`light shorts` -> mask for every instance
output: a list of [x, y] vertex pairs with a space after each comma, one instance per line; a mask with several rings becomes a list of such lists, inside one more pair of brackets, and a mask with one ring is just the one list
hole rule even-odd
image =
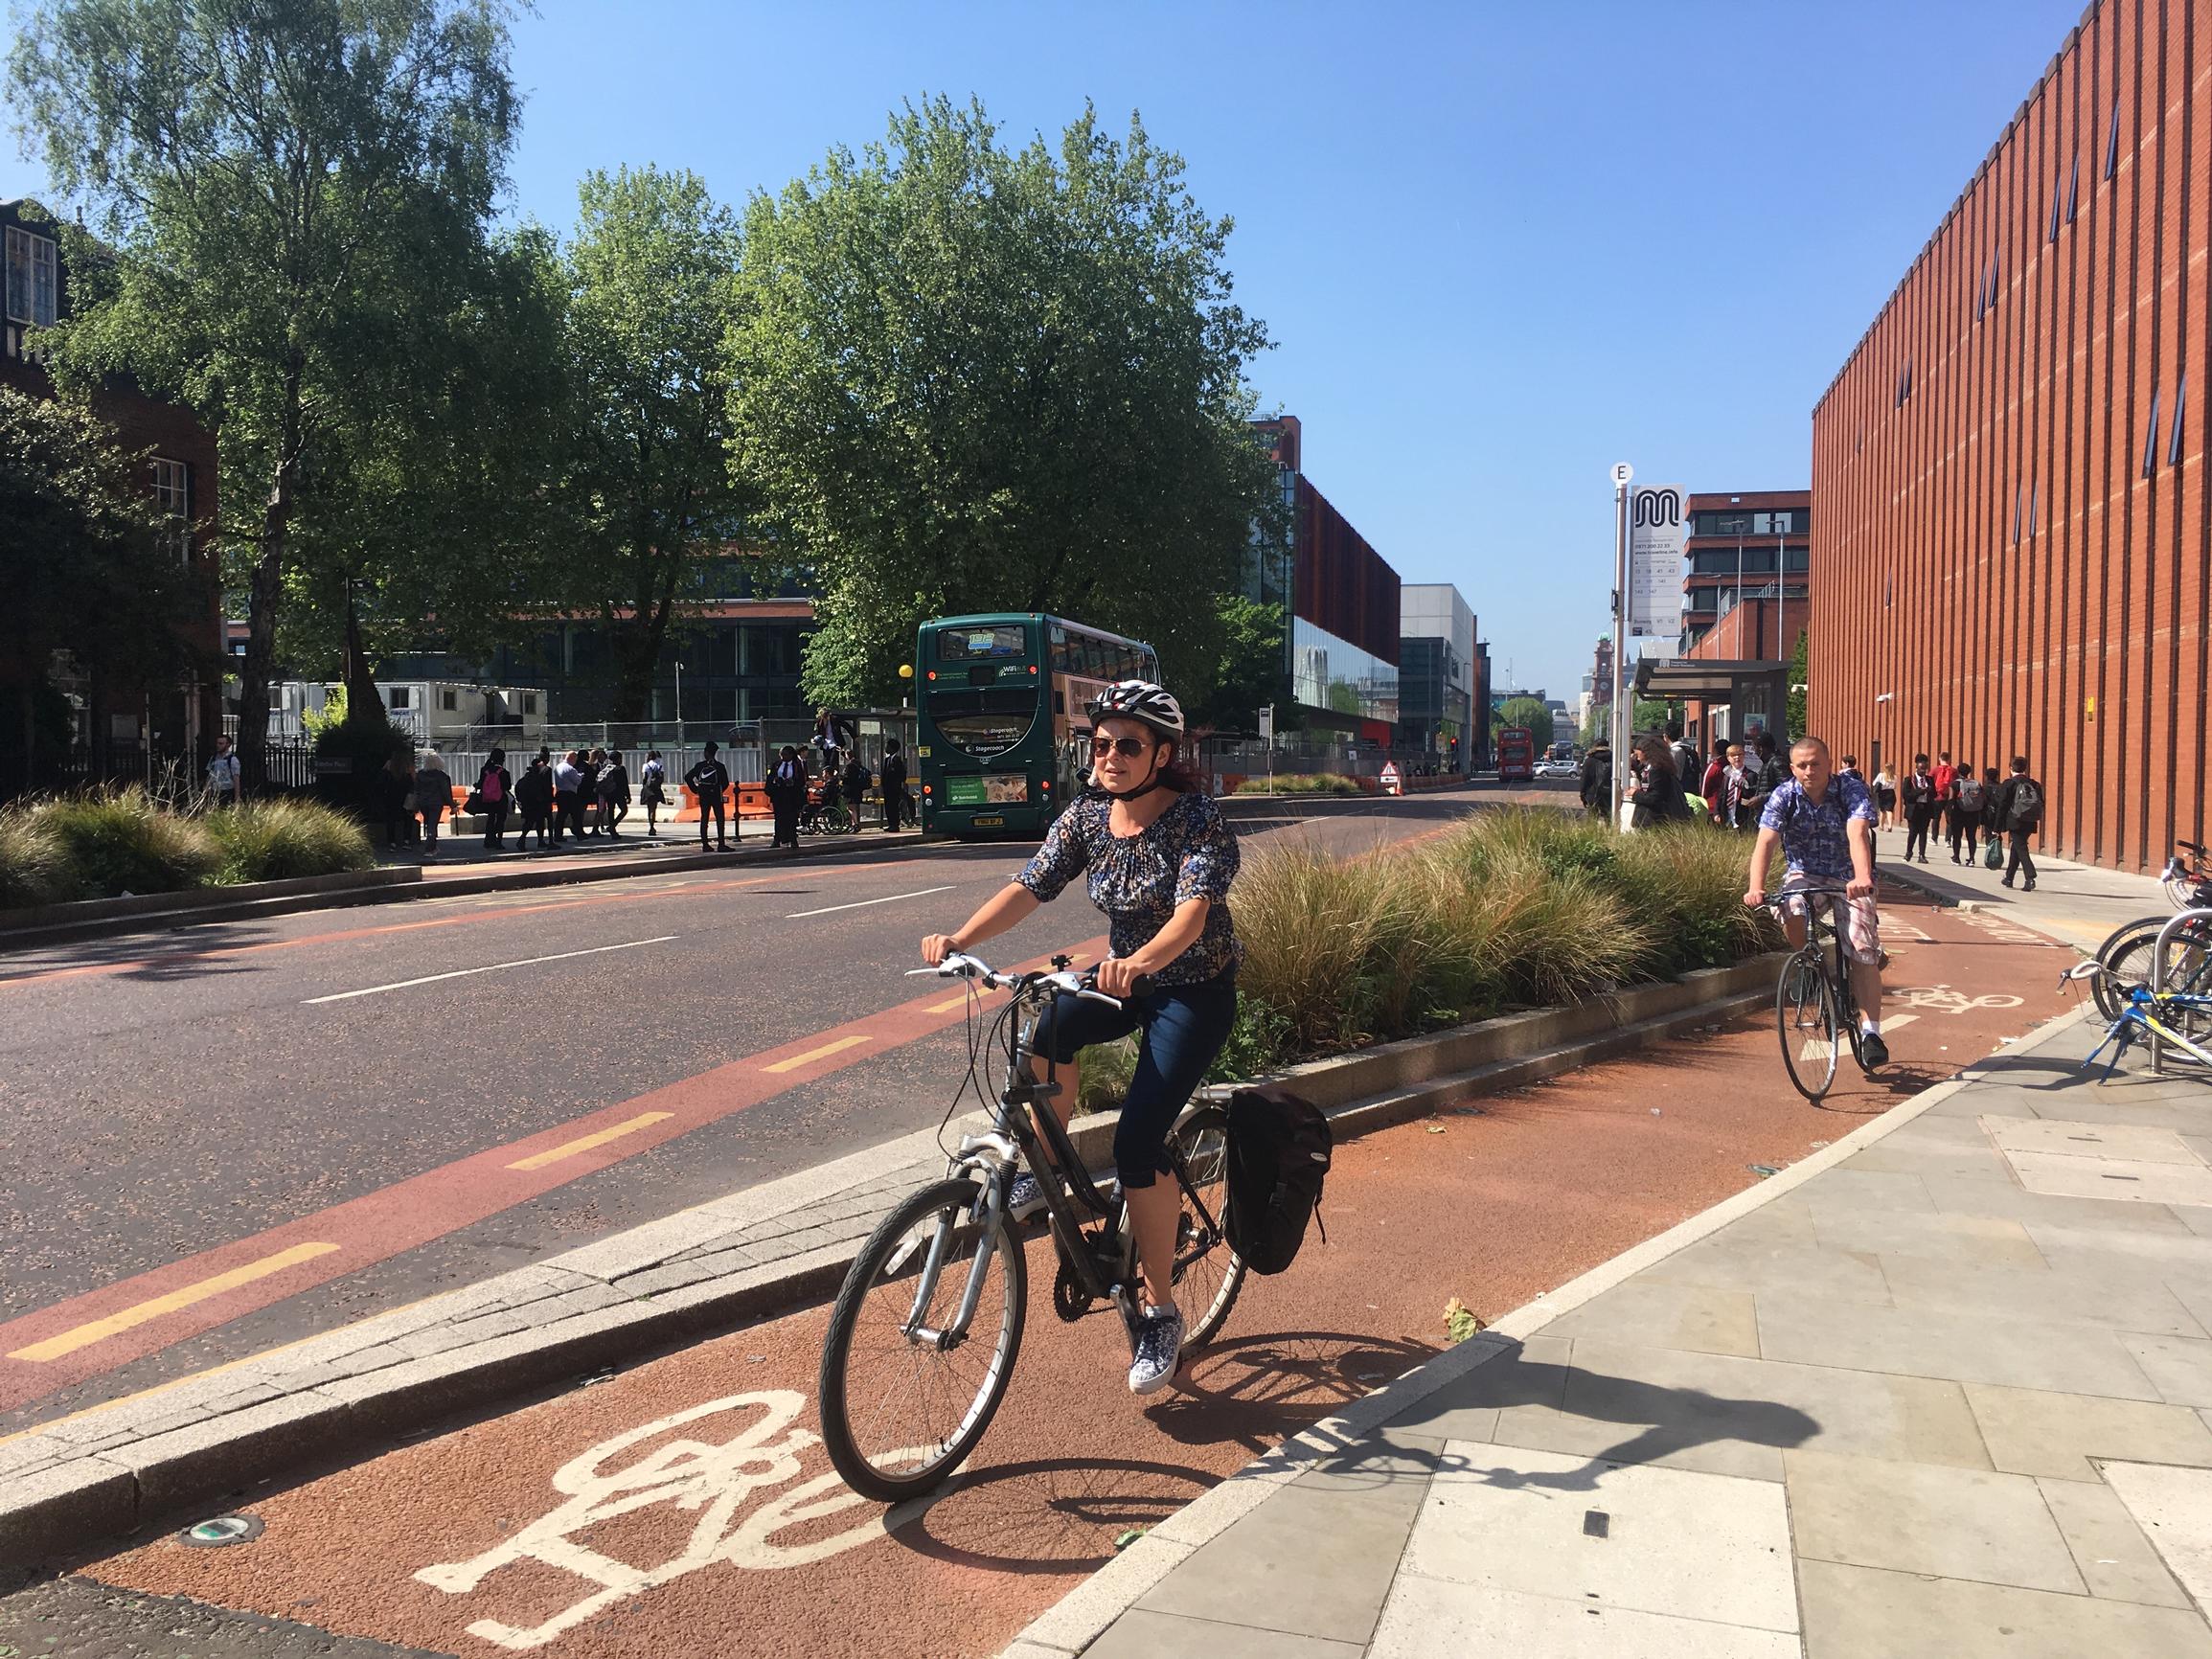
[[[1846, 952], [1856, 963], [1871, 966], [1880, 961], [1879, 916], [1875, 900], [1871, 898], [1840, 900], [1830, 894], [1831, 902], [1840, 902], [1845, 920], [1843, 931]], [[1811, 875], [1802, 872], [1790, 872], [1785, 877], [1779, 890], [1783, 895], [1807, 886], [1837, 886], [1832, 877]], [[1809, 907], [1807, 899], [1798, 899], [1790, 907], [1794, 914], [1804, 917]]]

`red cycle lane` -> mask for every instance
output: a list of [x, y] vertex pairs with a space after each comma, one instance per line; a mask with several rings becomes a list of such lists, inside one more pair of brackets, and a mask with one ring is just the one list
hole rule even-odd
[[[903, 1004], [814, 1033], [613, 1104], [507, 1145], [488, 1148], [346, 1202], [0, 1324], [0, 1410], [13, 1408], [80, 1380], [422, 1244], [855, 1062], [963, 1023], [965, 993], [942, 985]], [[1070, 948], [1093, 955], [1106, 946], [1103, 936]]]
[[514, 1413], [469, 1425], [250, 1503], [267, 1529], [253, 1544], [207, 1552], [162, 1539], [83, 1569], [98, 1580], [457, 1655], [547, 1649], [577, 1656], [713, 1652], [987, 1655], [1111, 1555], [1118, 1536], [1159, 1521], [1256, 1454], [1434, 1352], [1450, 1297], [1495, 1316], [1757, 1180], [1750, 1166], [1788, 1164], [2071, 1005], [2052, 988], [2070, 952], [1991, 938], [1956, 917], [1889, 895], [1891, 1069], [1869, 1080], [1848, 1066], [1822, 1105], [1807, 1104], [1783, 1079], [1770, 1014], [1347, 1143], [1340, 1150], [1326, 1207], [1329, 1242], [1313, 1238], [1289, 1274], [1250, 1283], [1220, 1339], [1191, 1356], [1175, 1390], [1140, 1403], [1124, 1390], [1125, 1348], [1110, 1313], [1062, 1326], [1049, 1310], [1050, 1246], [1032, 1241], [1026, 1337], [1007, 1401], [964, 1476], [940, 1498], [889, 1512], [842, 1489], [814, 1438], [813, 1383], [826, 1312], [813, 1308], [721, 1337]]

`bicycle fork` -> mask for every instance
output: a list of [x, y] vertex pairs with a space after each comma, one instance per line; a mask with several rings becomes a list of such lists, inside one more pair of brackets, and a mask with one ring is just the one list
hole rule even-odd
[[[1003, 1220], [1004, 1186], [992, 1169], [982, 1160], [971, 1160], [965, 1166], [982, 1175], [980, 1208], [965, 1218], [978, 1230], [979, 1243], [952, 1319], [942, 1329], [924, 1324], [955, 1235], [965, 1219], [950, 1211], [941, 1216], [918, 1279], [914, 1303], [901, 1329], [910, 1342], [946, 1352], [965, 1341], [977, 1307]], [[961, 1148], [964, 1157], [975, 1150], [978, 1138], [986, 1145], [996, 1137], [972, 1138]]]

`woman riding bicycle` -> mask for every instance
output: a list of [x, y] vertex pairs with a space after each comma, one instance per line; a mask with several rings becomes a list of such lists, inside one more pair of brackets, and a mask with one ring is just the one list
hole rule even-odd
[[[1009, 930], [1084, 872], [1089, 898], [1110, 918], [1110, 956], [1098, 966], [1097, 989], [1124, 1001], [1121, 1010], [1062, 994], [1039, 1024], [1036, 1046], [1060, 1067], [1060, 1091], [1051, 1106], [1064, 1123], [1077, 1095], [1076, 1056], [1083, 1048], [1141, 1032], [1137, 1060], [1115, 1137], [1115, 1158], [1144, 1280], [1144, 1307], [1128, 1385], [1148, 1395], [1173, 1380], [1185, 1327], [1171, 1288], [1180, 1204], [1165, 1151], [1166, 1136], [1230, 1033], [1236, 1007], [1235, 976], [1242, 956], [1226, 899], [1240, 862], [1238, 844], [1211, 799], [1180, 762], [1187, 728], [1176, 699], [1152, 682], [1125, 679], [1086, 705], [1093, 725], [1091, 786], [1058, 818], [1031, 863], [952, 934], [931, 934], [921, 943], [924, 960], [932, 966]], [[1025, 1173], [1014, 1182], [1008, 1208], [1017, 1218], [1042, 1206], [1035, 1181]]]

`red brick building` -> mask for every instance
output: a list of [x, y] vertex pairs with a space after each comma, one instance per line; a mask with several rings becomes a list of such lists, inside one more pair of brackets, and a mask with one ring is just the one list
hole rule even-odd
[[2212, 240], [2212, 11], [2199, 17], [2192, 0], [2100, 0], [2088, 9], [1814, 409], [1813, 557], [1823, 577], [1812, 609], [1810, 728], [1859, 755], [1863, 771], [1904, 764], [1918, 748], [2000, 767], [2023, 753], [2047, 787], [2044, 845], [2060, 854], [2124, 869], [2156, 868], [2176, 835], [2204, 840], [2212, 759], [2207, 728], [2207, 593], [2212, 549], [2201, 435], [2212, 384], [2205, 261]]
[[1688, 535], [1685, 542], [1681, 644], [1684, 654], [1712, 656], [1696, 648], [1734, 603], [1746, 598], [1781, 598], [1789, 607], [1805, 602], [1809, 574], [1811, 490], [1773, 491], [1692, 493], [1687, 499]]
[[[213, 551], [217, 469], [216, 439], [185, 409], [148, 397], [120, 375], [97, 395], [94, 407], [114, 428], [117, 443], [127, 451], [150, 451], [147, 487], [191, 529], [179, 537], [179, 553], [200, 575], [195, 602], [177, 626], [213, 660], [224, 649], [218, 572]], [[77, 711], [76, 741], [95, 768], [133, 770], [149, 746], [156, 755], [196, 756], [220, 729], [219, 682], [212, 676], [189, 685], [103, 684], [67, 670], [49, 679], [70, 698]], [[50, 220], [34, 203], [0, 200], [0, 259], [4, 259], [5, 304], [0, 325], [0, 383], [38, 398], [54, 397], [53, 383], [37, 360], [35, 330], [68, 312], [70, 278]]]

